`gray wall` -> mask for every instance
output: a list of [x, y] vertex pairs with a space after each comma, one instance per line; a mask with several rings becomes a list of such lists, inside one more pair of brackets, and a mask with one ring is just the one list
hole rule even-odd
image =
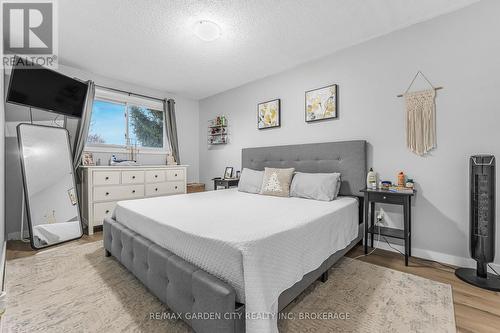
[[[369, 163], [384, 179], [395, 180], [398, 171], [403, 170], [417, 182], [418, 193], [413, 214], [413, 253], [418, 256], [464, 265], [474, 263], [468, 257], [468, 156], [478, 153], [491, 153], [500, 157], [500, 133], [496, 127], [500, 120], [500, 74], [500, 46], [498, 42], [500, 1], [485, 0], [467, 8], [390, 34], [342, 51], [328, 57], [211, 97], [200, 101], [200, 180], [207, 183], [212, 177], [221, 175], [226, 165], [240, 168], [242, 148], [248, 147], [358, 139], [365, 139], [370, 143]], [[405, 91], [417, 70], [422, 70], [434, 84], [445, 87], [437, 93], [437, 133], [438, 147], [426, 157], [417, 157], [405, 148], [405, 113], [403, 100], [395, 96]], [[313, 123], [304, 123], [304, 91], [330, 84], [339, 83], [339, 119]], [[282, 128], [257, 131], [256, 114], [257, 103], [280, 97]], [[209, 148], [206, 143], [207, 120], [220, 113], [228, 115], [230, 127], [230, 141], [228, 145]], [[400, 213], [393, 208], [387, 207], [386, 224], [401, 225]], [[500, 244], [500, 228], [497, 228], [497, 244]], [[500, 254], [497, 249], [496, 262], [500, 262]]]
[[[199, 175], [199, 136], [198, 132], [199, 116], [198, 101], [176, 96], [170, 93], [142, 87], [115, 80], [67, 66], [59, 65], [59, 71], [64, 74], [84, 80], [92, 79], [96, 84], [161, 98], [174, 98], [176, 102], [176, 113], [180, 150], [181, 162], [188, 165], [188, 181], [198, 181]], [[9, 238], [19, 238], [21, 215], [22, 182], [17, 143], [17, 137], [7, 134], [5, 145], [6, 149], [5, 155], [6, 175], [6, 231]], [[14, 124], [21, 121], [29, 121], [29, 108], [21, 106], [7, 104], [5, 114], [6, 122]], [[138, 160], [143, 164], [166, 164], [166, 156], [162, 154], [140, 154]], [[34, 120], [53, 120], [56, 115], [40, 110], [33, 109]], [[95, 159], [100, 158], [103, 164], [106, 164], [112, 153], [95, 153]], [[77, 122], [69, 119], [68, 128], [71, 136], [75, 133]], [[5, 92], [8, 88], [9, 75], [5, 75]], [[126, 157], [117, 153], [118, 157]]]

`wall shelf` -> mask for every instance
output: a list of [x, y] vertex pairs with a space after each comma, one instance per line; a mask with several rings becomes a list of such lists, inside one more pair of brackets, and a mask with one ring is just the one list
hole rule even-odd
[[221, 115], [215, 118], [208, 121], [207, 142], [209, 146], [214, 145], [222, 145], [228, 143], [228, 125], [227, 116]]

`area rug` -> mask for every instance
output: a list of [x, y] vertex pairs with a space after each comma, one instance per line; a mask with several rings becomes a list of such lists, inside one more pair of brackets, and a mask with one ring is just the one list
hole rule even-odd
[[[4, 316], [4, 327], [10, 332], [190, 332], [190, 328], [180, 320], [165, 314], [172, 313], [144, 288], [140, 282], [112, 257], [105, 257], [101, 241], [87, 244], [70, 244], [41, 252], [34, 256], [8, 261], [6, 278], [8, 295], [7, 310]], [[329, 279], [326, 283], [316, 282], [282, 312], [279, 322], [279, 332], [455, 332], [454, 312], [451, 287], [448, 285], [352, 259], [344, 258], [331, 269]]]

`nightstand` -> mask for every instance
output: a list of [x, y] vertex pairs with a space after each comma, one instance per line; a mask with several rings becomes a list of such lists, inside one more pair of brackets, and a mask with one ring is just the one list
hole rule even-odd
[[227, 189], [231, 187], [235, 187], [238, 186], [239, 180], [238, 178], [230, 179], [214, 178], [212, 179], [214, 182], [214, 190], [217, 190], [218, 186], [221, 186]]
[[[370, 244], [372, 248], [374, 244], [374, 236], [380, 232], [380, 235], [404, 240], [405, 256], [405, 265], [408, 266], [408, 259], [411, 255], [411, 198], [415, 195], [416, 191], [415, 190], [411, 193], [406, 193], [392, 192], [388, 190], [379, 189], [375, 190], [365, 189], [360, 191], [364, 193], [364, 218], [365, 224], [364, 228], [365, 234], [364, 253], [368, 254], [368, 235], [370, 235]], [[375, 203], [380, 203], [398, 205], [402, 206], [403, 210], [403, 230], [399, 229], [387, 227], [383, 227], [375, 226]]]

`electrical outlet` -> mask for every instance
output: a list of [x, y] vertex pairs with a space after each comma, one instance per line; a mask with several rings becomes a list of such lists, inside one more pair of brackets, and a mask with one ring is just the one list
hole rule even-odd
[[384, 211], [381, 209], [380, 211], [376, 212], [376, 224], [379, 225], [383, 225], [384, 223]]

